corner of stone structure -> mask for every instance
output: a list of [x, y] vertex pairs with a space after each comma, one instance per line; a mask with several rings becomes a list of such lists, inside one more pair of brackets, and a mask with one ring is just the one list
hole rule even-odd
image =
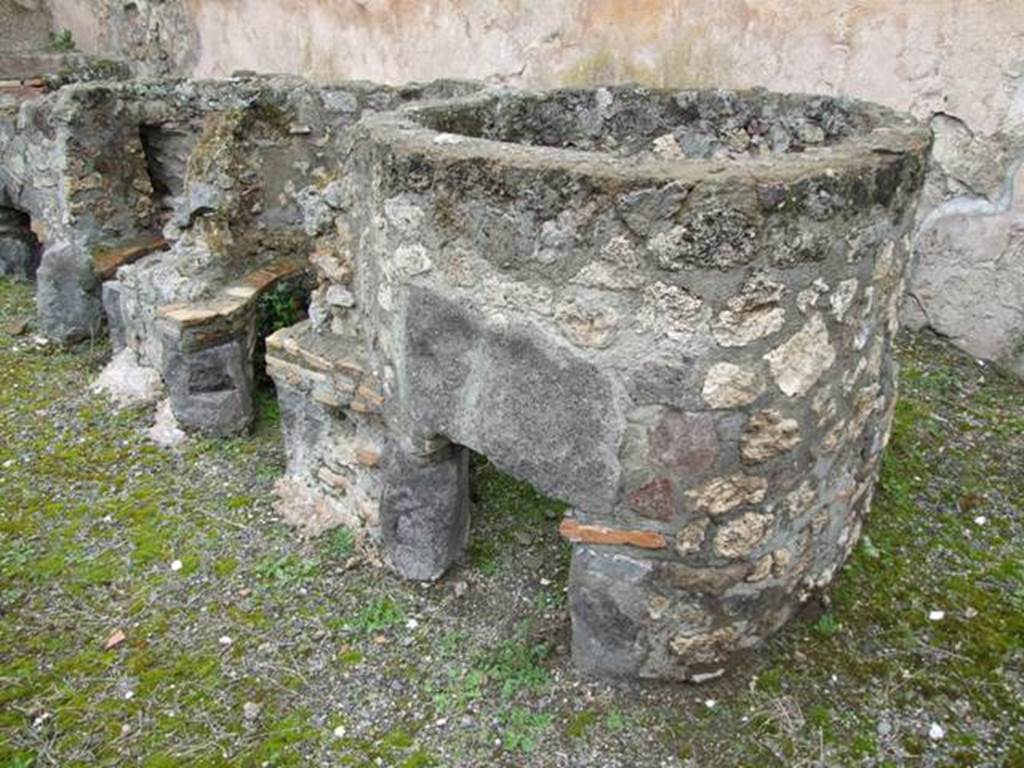
[[87, 250], [72, 242], [62, 241], [51, 244], [44, 250], [36, 276], [37, 284], [37, 309], [41, 331], [49, 338], [63, 344], [67, 344], [98, 337], [104, 326], [105, 320], [102, 303], [98, 293], [99, 286]]

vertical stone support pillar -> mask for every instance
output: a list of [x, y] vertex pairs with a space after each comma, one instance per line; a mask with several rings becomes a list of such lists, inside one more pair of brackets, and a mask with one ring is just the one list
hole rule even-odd
[[381, 535], [385, 558], [398, 573], [407, 578], [428, 581], [437, 579], [463, 554], [468, 536], [470, 515], [468, 485], [468, 449], [446, 442], [428, 454], [419, 454], [406, 449], [394, 448], [388, 452], [385, 468], [385, 480], [380, 509]]
[[99, 282], [94, 272], [91, 258], [87, 250], [74, 243], [58, 242], [50, 246], [43, 252], [37, 275], [37, 306], [41, 329], [46, 336], [62, 343], [71, 343], [96, 336], [103, 327], [104, 318], [102, 302], [99, 297]]
[[188, 308], [172, 308], [161, 317], [158, 326], [162, 342], [161, 375], [165, 382], [174, 416], [184, 428], [217, 436], [236, 434], [249, 426], [253, 417], [253, 376], [252, 357], [255, 340], [255, 320], [252, 311], [247, 310], [230, 317], [229, 329], [215, 327], [213, 319], [225, 320], [226, 315], [211, 319], [209, 311], [202, 310], [190, 315]]
[[107, 319], [108, 331], [112, 347], [115, 354], [127, 347], [127, 333], [122, 304], [122, 283], [117, 280], [106, 280], [101, 287], [101, 302]]

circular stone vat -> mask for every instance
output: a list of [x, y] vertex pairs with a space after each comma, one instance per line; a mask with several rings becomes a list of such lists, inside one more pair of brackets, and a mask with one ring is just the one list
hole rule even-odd
[[[467, 446], [573, 508], [560, 529], [573, 546], [570, 586], [574, 660], [583, 670], [602, 674], [699, 680], [721, 673], [730, 657], [776, 631], [813, 592], [829, 583], [855, 543], [874, 487], [896, 400], [892, 351], [914, 212], [931, 140], [928, 131], [906, 116], [858, 101], [763, 92], [675, 91], [623, 87], [538, 93], [498, 92], [371, 117], [364, 121], [352, 173], [362, 191], [351, 216], [361, 324], [385, 393], [384, 420], [393, 445], [380, 511], [385, 554], [407, 576], [437, 575], [463, 543], [466, 524], [441, 509], [459, 495], [437, 493], [438, 474], [420, 491], [399, 476], [423, 471], [429, 448]], [[464, 483], [464, 473], [450, 471], [443, 482]]]

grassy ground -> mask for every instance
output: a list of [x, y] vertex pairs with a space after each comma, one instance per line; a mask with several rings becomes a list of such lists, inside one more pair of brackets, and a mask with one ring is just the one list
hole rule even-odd
[[[179, 454], [155, 449], [143, 436], [147, 412], [115, 413], [85, 390], [109, 352], [103, 345], [59, 352], [3, 330], [34, 311], [29, 287], [0, 283], [0, 766], [596, 766], [1024, 766], [1024, 388], [934, 342], [904, 340], [903, 400], [865, 537], [827, 599], [723, 679], [703, 687], [597, 683], [577, 677], [567, 655], [567, 549], [555, 532], [561, 509], [484, 465], [475, 474], [479, 506], [469, 560], [436, 586], [404, 583], [363, 562], [344, 531], [304, 543], [275, 521], [268, 493], [283, 464], [273, 400], [267, 396], [253, 436], [223, 442], [193, 440]], [[124, 641], [104, 649], [117, 630]]]

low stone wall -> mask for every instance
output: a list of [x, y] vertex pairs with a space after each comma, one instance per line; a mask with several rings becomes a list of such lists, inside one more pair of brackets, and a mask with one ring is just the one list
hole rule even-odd
[[[94, 249], [157, 231], [162, 227], [161, 205], [149, 172], [150, 149], [143, 141], [141, 127], [188, 123], [198, 118], [185, 99], [174, 100], [175, 85], [108, 83], [70, 85], [45, 96], [7, 107], [0, 116], [0, 185], [13, 206], [31, 216], [32, 226], [45, 248], [38, 273], [38, 301], [42, 330], [61, 342], [77, 341], [102, 331], [103, 320], [99, 277], [93, 266]], [[232, 87], [221, 86], [226, 94]]]
[[[220, 435], [246, 430], [252, 418], [253, 354], [260, 340], [256, 338], [259, 297], [282, 279], [298, 278], [306, 269], [313, 242], [302, 221], [309, 190], [333, 177], [346, 150], [347, 130], [365, 110], [391, 108], [409, 101], [477, 87], [455, 83], [396, 88], [361, 84], [322, 88], [293, 77], [192, 82], [136, 82], [78, 87], [75, 104], [88, 103], [92, 122], [114, 127], [127, 139], [127, 159], [96, 161], [90, 188], [103, 192], [104, 200], [89, 217], [74, 218], [73, 240], [90, 246], [51, 248], [44, 256], [39, 296], [73, 296], [56, 312], [51, 301], [40, 301], [43, 324], [51, 334], [68, 340], [83, 323], [73, 322], [67, 307], [97, 307], [99, 283], [103, 279], [102, 300], [118, 354], [102, 385], [120, 399], [152, 389], [136, 385], [157, 373], [166, 385], [170, 411], [184, 428]], [[106, 209], [139, 211], [129, 224], [114, 228], [95, 217]], [[163, 226], [159, 246], [140, 250], [139, 239], [127, 233]], [[114, 267], [107, 275], [98, 267], [114, 254]], [[65, 181], [78, 184], [77, 171]]]

